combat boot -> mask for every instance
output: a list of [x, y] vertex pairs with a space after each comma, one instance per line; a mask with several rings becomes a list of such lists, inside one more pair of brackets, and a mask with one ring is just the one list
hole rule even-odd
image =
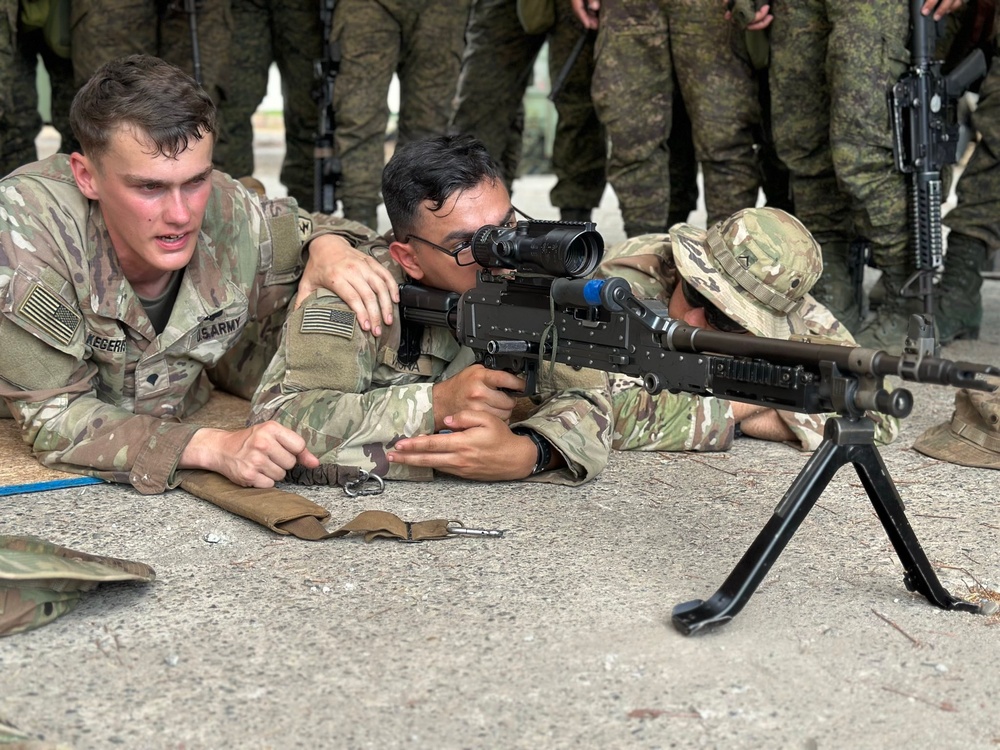
[[849, 243], [836, 241], [822, 243], [823, 272], [809, 293], [831, 311], [838, 320], [850, 331], [855, 334], [862, 325], [861, 309], [849, 265]]
[[905, 265], [882, 267], [882, 282], [885, 289], [885, 298], [873, 315], [854, 336], [859, 345], [883, 350], [895, 355], [901, 354], [907, 336], [910, 316], [914, 313], [921, 312], [921, 301], [914, 298], [905, 298], [899, 293], [910, 276]]
[[965, 235], [951, 233], [948, 238], [943, 274], [934, 294], [934, 317], [940, 345], [946, 344], [957, 339], [978, 339], [983, 313], [981, 292], [982, 280], [981, 272], [986, 262], [987, 248], [983, 241]]

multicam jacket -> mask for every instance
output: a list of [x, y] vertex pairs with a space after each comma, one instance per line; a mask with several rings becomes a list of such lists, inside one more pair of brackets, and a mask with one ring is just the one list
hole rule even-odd
[[[98, 205], [78, 191], [66, 156], [57, 155], [18, 169], [0, 183], [0, 396], [23, 429], [23, 437], [44, 465], [134, 485], [140, 492], [155, 493], [178, 485], [177, 462], [198, 425], [179, 423], [207, 402], [212, 386], [208, 375], [222, 388], [250, 396], [274, 346], [254, 371], [253, 352], [259, 330], [271, 313], [282, 316], [301, 276], [303, 243], [333, 230], [342, 221], [304, 214], [289, 200], [260, 201], [223, 173], [216, 172], [197, 248], [184, 276], [167, 327], [157, 336], [138, 297], [123, 275]], [[356, 242], [371, 233], [352, 222]], [[314, 230], [313, 220], [331, 225]], [[243, 335], [250, 326], [255, 336]]]
[[[278, 351], [253, 398], [251, 422], [273, 419], [297, 431], [322, 463], [359, 467], [391, 479], [432, 480], [432, 469], [388, 463], [386, 453], [398, 439], [434, 432], [433, 386], [475, 362], [473, 351], [461, 345], [449, 328], [402, 323], [399, 309], [394, 312], [393, 324], [377, 338], [357, 327], [354, 315], [338, 297], [328, 292], [312, 295], [287, 318]], [[603, 373], [557, 366], [544, 392], [532, 398], [520, 400], [509, 424], [522, 424], [542, 434], [563, 457], [567, 467], [539, 474], [531, 479], [571, 485], [593, 479], [607, 463], [611, 437], [611, 403]], [[384, 242], [375, 242], [367, 250], [404, 283], [403, 271], [389, 256]]]
[[[620, 450], [677, 451], [724, 451], [730, 448], [737, 433], [731, 402], [721, 399], [684, 393], [672, 394], [665, 391], [653, 396], [642, 388], [640, 379], [613, 374], [610, 378], [615, 423], [613, 449]], [[639, 298], [656, 299], [667, 305], [678, 278], [669, 234], [651, 234], [630, 239], [610, 250], [601, 265], [599, 273], [604, 278], [615, 276], [625, 278]], [[818, 343], [840, 343], [856, 345], [849, 331], [820, 303], [807, 294], [801, 306], [787, 317], [793, 338], [807, 338]], [[776, 409], [778, 415], [796, 437], [798, 448], [805, 451], [815, 450], [822, 441], [825, 423], [831, 414], [806, 414]], [[868, 412], [876, 425], [875, 439], [884, 444], [891, 442], [899, 433], [899, 419], [875, 412]]]

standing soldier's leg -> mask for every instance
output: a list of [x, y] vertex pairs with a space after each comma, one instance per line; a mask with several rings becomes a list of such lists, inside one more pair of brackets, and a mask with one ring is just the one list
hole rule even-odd
[[71, 60], [58, 55], [45, 44], [40, 47], [40, 53], [50, 80], [51, 88], [50, 104], [51, 108], [51, 124], [59, 133], [61, 137], [59, 152], [68, 154], [81, 149], [80, 145], [73, 133], [69, 121], [69, 111], [76, 92], [76, 88]]
[[697, 182], [698, 164], [695, 154], [691, 121], [675, 78], [674, 89], [671, 132], [668, 140], [670, 180], [670, 208], [667, 221], [668, 228], [677, 223], [687, 223], [692, 212], [696, 210], [699, 196], [699, 187]]
[[400, 83], [399, 145], [424, 137], [446, 133], [454, 110], [454, 99], [458, 84], [465, 41], [465, 31], [469, 16], [470, 0], [433, 0], [422, 4], [420, 10], [415, 14], [403, 35], [402, 55], [398, 72]]
[[[38, 112], [37, 79], [37, 47], [42, 35], [37, 31], [27, 32], [15, 29], [9, 40], [12, 46], [8, 69], [1, 75], [6, 81], [6, 92], [2, 104], [4, 108], [2, 139], [3, 152], [0, 156], [0, 169], [4, 175], [16, 168], [37, 159], [36, 138], [42, 128], [42, 119]], [[12, 20], [16, 23], [16, 14]]]
[[915, 268], [910, 252], [906, 177], [896, 169], [892, 149], [892, 134], [886, 93], [906, 71], [910, 57], [906, 46], [909, 30], [909, 5], [891, 0], [827, 0], [832, 27], [828, 50], [831, 102], [830, 138], [834, 165], [839, 183], [852, 200], [855, 229], [871, 242], [874, 265], [881, 270], [887, 297], [872, 320], [867, 321], [856, 337], [860, 343], [896, 352], [901, 351], [908, 327], [909, 311], [921, 307], [902, 298], [899, 293]]
[[935, 321], [942, 344], [958, 338], [978, 338], [983, 313], [981, 292], [982, 280], [981, 272], [987, 265], [987, 258], [1000, 247], [1000, 55], [991, 59], [988, 73], [980, 88], [978, 104], [973, 115], [973, 125], [979, 136], [979, 140], [956, 186], [957, 204], [943, 219], [949, 230], [944, 271], [936, 292]]
[[344, 216], [376, 229], [382, 168], [385, 162], [385, 140], [389, 114], [387, 95], [391, 79], [399, 63], [401, 39], [401, 28], [392, 11], [376, 0], [338, 0], [335, 7], [333, 37], [340, 45], [342, 59], [339, 73], [334, 87], [335, 141], [343, 172], [340, 190]]
[[771, 26], [771, 63], [770, 74], [773, 135], [778, 156], [789, 170], [792, 198], [797, 216], [822, 246], [824, 271], [811, 293], [854, 333], [862, 322], [849, 267], [850, 243], [854, 235], [848, 197], [839, 189], [830, 144], [830, 90], [826, 75], [828, 38], [831, 31], [825, 0], [777, 0], [773, 3], [774, 21]]
[[[232, 70], [230, 53], [232, 45], [233, 22], [229, 0], [196, 0], [195, 31], [198, 42], [198, 60], [203, 88], [210, 94], [218, 106], [227, 96], [230, 74], [242, 71]], [[184, 11], [182, 1], [168, 4], [168, 11], [161, 21], [161, 37], [157, 55], [193, 75], [195, 62], [190, 14]]]
[[450, 129], [456, 132], [471, 134], [483, 142], [489, 152], [501, 167], [508, 189], [512, 186], [520, 162], [524, 124], [523, 99], [533, 71], [533, 66], [545, 36], [527, 34], [518, 19], [515, 0], [474, 0], [470, 13]]
[[151, 0], [73, 0], [71, 11], [72, 24], [71, 45], [73, 70], [77, 88], [83, 86], [104, 63], [121, 56], [132, 54], [156, 54], [157, 31], [159, 22], [156, 3]]
[[[591, 87], [594, 65], [594, 32], [588, 32], [582, 49], [555, 100], [558, 117], [553, 145], [552, 165], [557, 181], [550, 194], [551, 203], [559, 209], [562, 220], [590, 220], [593, 208], [599, 206], [606, 184], [606, 136], [593, 105]], [[556, 22], [548, 37], [550, 78], [553, 83], [585, 30], [573, 14], [570, 0], [560, 0], [556, 4]]]
[[290, 195], [306, 208], [313, 209], [315, 164], [314, 152], [316, 131], [318, 126], [318, 106], [312, 94], [315, 86], [314, 66], [322, 52], [322, 31], [317, 0], [286, 0], [274, 3], [275, 54], [281, 75], [284, 107], [285, 142], [286, 150], [279, 177]]
[[760, 184], [759, 164], [755, 148], [755, 131], [760, 127], [761, 115], [756, 82], [745, 48], [744, 33], [718, 13], [714, 0], [699, 0], [692, 3], [675, 3], [670, 12], [671, 46], [675, 71], [692, 124], [696, 156], [702, 169], [708, 226], [729, 217], [736, 211], [756, 205]]
[[596, 111], [607, 132], [609, 144], [607, 177], [617, 195], [621, 208], [625, 231], [628, 236], [665, 231], [669, 211], [670, 179], [667, 141], [671, 129], [673, 89], [671, 52], [666, 9], [670, 0], [622, 0], [602, 7], [595, 55], [596, 59], [592, 90]]
[[[266, 94], [269, 70], [274, 54], [272, 43], [272, 7], [275, 3], [264, 0], [233, 0], [231, 10], [233, 27], [231, 39], [230, 60], [235, 74], [231, 75], [226, 96], [220, 106], [222, 132], [217, 140], [214, 158], [217, 167], [237, 178], [253, 175], [255, 167], [253, 148], [254, 135], [252, 117]], [[306, 206], [311, 207], [311, 200]]]
[[0, 176], [4, 176], [17, 166], [8, 153], [11, 124], [9, 118], [13, 104], [12, 84], [15, 73], [15, 57], [18, 4], [17, 0], [0, 0]]

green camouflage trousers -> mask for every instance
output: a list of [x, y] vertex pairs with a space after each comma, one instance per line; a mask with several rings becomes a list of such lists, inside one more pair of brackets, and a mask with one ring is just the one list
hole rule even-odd
[[[573, 14], [570, 0], [555, 0], [555, 23], [549, 33], [530, 35], [525, 32], [517, 15], [516, 0], [475, 0], [470, 17], [452, 125], [457, 132], [469, 133], [480, 139], [501, 166], [509, 190], [516, 176], [521, 156], [524, 119], [523, 99], [540, 49], [547, 40], [550, 81], [554, 84], [584, 30]], [[590, 34], [554, 102], [558, 117], [553, 143], [552, 166], [558, 181], [549, 195], [555, 207], [591, 209], [599, 205], [605, 186], [605, 136], [593, 106], [590, 92], [593, 70], [594, 38]]]
[[220, 168], [236, 177], [252, 175], [254, 169], [252, 116], [266, 94], [270, 64], [276, 63], [281, 75], [286, 149], [280, 175], [281, 182], [302, 207], [312, 210], [314, 202], [314, 147], [318, 116], [317, 105], [311, 94], [314, 86], [314, 63], [321, 57], [322, 33], [318, 0], [232, 0], [233, 21], [231, 63], [237, 74], [230, 77], [228, 93], [221, 106], [225, 130], [216, 147], [216, 162]]
[[994, 56], [990, 63], [990, 69], [980, 88], [978, 103], [973, 118], [973, 125], [981, 138], [956, 185], [957, 205], [942, 219], [951, 231], [982, 240], [992, 251], [1000, 246], [1000, 56]]
[[789, 169], [796, 214], [822, 245], [832, 241], [848, 243], [857, 235], [871, 240], [875, 262], [879, 267], [898, 266], [907, 261], [908, 227], [906, 178], [894, 166], [887, 92], [908, 67], [910, 57], [907, 49], [909, 4], [895, 0], [773, 0], [771, 34], [771, 85], [774, 138], [778, 154]]
[[37, 159], [35, 140], [42, 126], [42, 120], [38, 110], [37, 77], [38, 59], [42, 59], [51, 83], [51, 105], [52, 123], [62, 137], [60, 151], [68, 153], [79, 147], [72, 134], [68, 119], [69, 108], [76, 90], [70, 61], [58, 56], [48, 47], [40, 30], [27, 31], [17, 28], [17, 13], [18, 3], [14, 0], [5, 0], [0, 6], [0, 177], [18, 167]]
[[393, 74], [398, 75], [400, 92], [397, 145], [446, 131], [450, 119], [464, 44], [464, 34], [471, 0], [338, 0], [335, 7], [333, 38], [340, 42], [342, 62], [334, 89], [335, 139], [343, 170], [341, 193], [345, 217], [370, 225], [378, 202], [382, 171], [385, 161], [385, 140], [389, 114], [387, 95]]
[[666, 230], [671, 184], [667, 141], [671, 131], [675, 74], [692, 123], [695, 152], [703, 172], [708, 223], [724, 219], [739, 210], [756, 204], [760, 175], [754, 145], [754, 130], [759, 127], [761, 116], [754, 75], [745, 54], [745, 35], [724, 18], [717, 0], [622, 0], [602, 6], [593, 83], [594, 104], [607, 132], [609, 143], [608, 178], [619, 199], [628, 236]]
[[[130, 54], [151, 54], [171, 62], [190, 74], [194, 74], [192, 42], [190, 20], [179, 0], [159, 2], [155, 0], [72, 0], [72, 61], [77, 87], [82, 86], [102, 64], [118, 57]], [[198, 0], [197, 25], [203, 87], [218, 104], [226, 95], [230, 66], [229, 58], [232, 26], [229, 0]], [[165, 11], [161, 19], [158, 11], [161, 6]]]

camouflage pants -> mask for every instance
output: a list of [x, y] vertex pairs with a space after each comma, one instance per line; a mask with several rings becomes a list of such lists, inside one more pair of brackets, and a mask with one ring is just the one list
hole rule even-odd
[[[516, 13], [516, 0], [475, 0], [470, 17], [452, 125], [457, 132], [471, 133], [481, 140], [501, 166], [509, 189], [516, 175], [521, 156], [524, 121], [523, 99], [540, 49], [547, 39], [550, 79], [554, 85], [582, 32], [582, 27], [573, 15], [570, 0], [557, 0], [555, 26], [546, 34], [529, 35], [524, 30]], [[590, 91], [593, 68], [593, 37], [587, 39], [555, 102], [558, 117], [553, 144], [552, 167], [558, 181], [549, 195], [555, 207], [591, 209], [599, 205], [605, 186], [605, 136], [593, 106]]]
[[822, 244], [831, 242], [848, 243], [857, 235], [872, 241], [874, 262], [880, 267], [899, 266], [907, 261], [908, 229], [906, 177], [895, 169], [886, 92], [907, 69], [908, 4], [897, 0], [774, 0], [771, 33], [771, 81], [774, 138], [779, 155], [789, 169], [796, 214]]
[[[71, 62], [55, 54], [47, 45], [40, 30], [25, 31], [9, 24], [16, 24], [16, 14], [4, 13], [0, 18], [0, 34], [4, 38], [0, 56], [0, 177], [18, 167], [37, 159], [35, 140], [42, 126], [42, 120], [38, 111], [37, 76], [38, 58], [42, 59], [51, 83], [51, 105], [52, 123], [62, 136], [60, 151], [67, 152], [80, 148], [72, 134], [68, 119], [69, 109], [75, 90]], [[11, 4], [16, 12], [17, 2]]]
[[671, 130], [675, 74], [691, 119], [696, 156], [702, 167], [709, 224], [722, 219], [740, 209], [756, 204], [760, 175], [754, 147], [754, 129], [759, 127], [761, 117], [754, 74], [744, 54], [737, 54], [745, 43], [742, 32], [723, 18], [717, 0], [623, 0], [602, 6], [593, 85], [594, 102], [609, 139], [608, 177], [619, 199], [627, 235], [665, 231], [669, 211], [670, 185], [668, 141]]
[[315, 84], [313, 63], [320, 58], [322, 47], [322, 31], [317, 0], [232, 0], [233, 29], [231, 60], [235, 74], [230, 77], [228, 93], [221, 107], [225, 129], [216, 149], [216, 161], [220, 168], [237, 177], [252, 175], [254, 169], [252, 116], [266, 94], [270, 64], [275, 62], [281, 75], [286, 149], [280, 176], [290, 195], [303, 207], [312, 209], [314, 202], [314, 164], [313, 151], [318, 118], [317, 105], [311, 94]]
[[993, 251], [1000, 246], [1000, 55], [992, 57], [989, 71], [980, 88], [978, 105], [973, 116], [973, 124], [979, 135], [980, 139], [956, 186], [957, 204], [945, 217], [943, 221], [951, 231], [981, 240]]
[[[190, 74], [194, 74], [193, 52], [190, 20], [180, 0], [72, 0], [72, 59], [77, 87], [82, 86], [102, 64], [121, 56], [132, 54], [148, 54], [160, 57], [176, 65]], [[229, 57], [232, 25], [229, 0], [198, 0], [196, 24], [203, 86], [218, 104], [225, 96], [230, 68]]]
[[387, 95], [393, 74], [398, 75], [400, 90], [398, 144], [447, 131], [464, 45], [464, 34], [471, 0], [338, 0], [335, 8], [333, 38], [340, 42], [342, 61], [334, 89], [335, 143], [341, 159], [343, 174], [341, 192], [345, 217], [370, 224], [378, 202], [389, 112]]

